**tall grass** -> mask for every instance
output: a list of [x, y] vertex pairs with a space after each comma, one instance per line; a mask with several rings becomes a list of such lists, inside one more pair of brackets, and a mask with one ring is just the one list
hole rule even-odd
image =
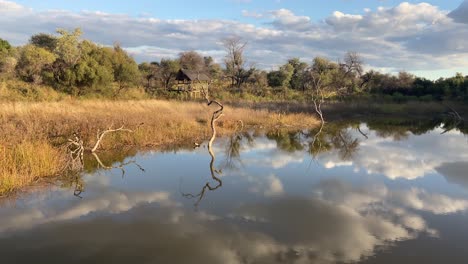
[[[202, 103], [148, 100], [126, 101], [70, 100], [55, 102], [11, 102], [0, 104], [0, 195], [10, 192], [27, 185], [41, 178], [58, 174], [66, 162], [66, 153], [63, 147], [75, 132], [83, 139], [87, 147], [91, 147], [95, 142], [97, 133], [106, 129], [123, 126], [134, 131], [133, 133], [123, 132], [108, 134], [101, 145], [101, 149], [119, 148], [124, 146], [153, 148], [171, 146], [181, 144], [191, 144], [205, 140], [210, 136], [209, 120], [214, 109]], [[264, 129], [283, 128], [294, 130], [314, 126], [318, 122], [309, 114], [283, 114], [265, 110], [256, 110], [226, 106], [223, 118], [218, 121], [220, 136], [232, 133], [238, 128], [241, 120], [246, 128]]]
[[63, 156], [58, 149], [54, 148], [46, 142], [40, 141], [38, 142], [27, 142], [21, 143], [10, 148], [6, 148], [5, 146], [0, 146], [0, 175], [0, 195], [13, 191], [20, 187], [28, 185], [44, 177], [48, 176], [57, 175], [64, 163]]

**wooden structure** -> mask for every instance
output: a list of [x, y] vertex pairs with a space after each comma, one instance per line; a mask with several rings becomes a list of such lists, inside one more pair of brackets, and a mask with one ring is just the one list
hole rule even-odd
[[176, 85], [173, 90], [179, 92], [183, 92], [187, 93], [191, 97], [200, 97], [202, 89], [205, 89], [205, 92], [208, 93], [207, 89], [211, 80], [207, 74], [201, 72], [193, 71], [182, 69], [181, 68], [176, 76]]

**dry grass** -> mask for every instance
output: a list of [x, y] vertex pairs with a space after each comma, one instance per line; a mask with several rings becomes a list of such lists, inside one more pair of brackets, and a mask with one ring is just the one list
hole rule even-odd
[[[135, 133], [121, 132], [109, 134], [102, 143], [102, 149], [107, 149], [125, 146], [142, 147], [160, 147], [188, 143], [200, 142], [209, 138], [210, 134], [209, 122], [213, 109], [205, 104], [193, 102], [180, 102], [149, 100], [135, 101], [122, 101], [73, 100], [69, 101], [31, 103], [25, 102], [0, 103], [0, 195], [30, 184], [40, 178], [57, 174], [64, 166], [66, 154], [62, 147], [74, 132], [79, 134], [89, 148], [96, 142], [96, 133], [112, 126], [115, 128], [124, 125], [127, 129], [133, 129]], [[265, 110], [225, 107], [224, 116], [218, 123], [220, 136], [234, 132], [239, 125], [238, 120], [242, 120], [246, 128], [260, 128], [265, 129], [284, 128], [292, 130], [314, 126], [318, 122], [309, 114], [281, 114]]]

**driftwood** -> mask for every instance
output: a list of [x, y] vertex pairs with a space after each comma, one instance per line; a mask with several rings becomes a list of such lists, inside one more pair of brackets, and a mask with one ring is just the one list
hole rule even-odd
[[112, 129], [112, 126], [108, 129], [100, 133], [98, 131], [97, 137], [97, 141], [94, 146], [91, 150], [92, 153], [96, 152], [105, 135], [109, 133], [122, 131], [129, 132], [133, 133], [133, 130], [128, 129], [124, 129], [124, 126], [120, 126], [122, 127], [116, 129]]
[[89, 151], [94, 154], [98, 149], [101, 143], [104, 138], [104, 136], [110, 133], [123, 131], [126, 132], [132, 132], [134, 130], [126, 129], [122, 126], [116, 129], [112, 129], [112, 124], [108, 129], [97, 133], [97, 141], [91, 149], [86, 149], [84, 142], [79, 136], [79, 135], [75, 133], [72, 138], [68, 139], [68, 143], [67, 148], [69, 152], [69, 161], [67, 165], [67, 168], [72, 171], [78, 171], [84, 169], [84, 152]]
[[73, 171], [80, 170], [84, 169], [84, 153], [85, 149], [83, 141], [77, 134], [74, 134], [72, 139], [68, 139], [69, 144], [68, 142], [67, 148], [69, 152], [69, 161], [67, 165], [68, 168]]
[[448, 105], [444, 105], [446, 104], [443, 105], [450, 109], [450, 112], [447, 113], [455, 120], [455, 124], [450, 127], [449, 127], [442, 132], [440, 133], [443, 134], [444, 134], [458, 127], [464, 120], [456, 110]]
[[121, 170], [122, 174], [122, 177], [124, 177], [126, 172], [125, 167], [131, 164], [134, 164], [140, 171], [145, 172], [145, 169], [134, 160], [133, 160], [126, 162], [121, 162], [119, 165], [115, 166], [108, 166], [104, 165], [104, 164], [96, 153], [93, 152], [92, 154], [97, 162], [100, 168], [107, 170], [117, 169]]

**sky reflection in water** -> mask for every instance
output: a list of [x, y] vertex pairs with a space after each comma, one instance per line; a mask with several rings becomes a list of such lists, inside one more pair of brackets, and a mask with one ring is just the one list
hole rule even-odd
[[307, 132], [294, 133], [277, 132], [258, 137], [246, 133], [218, 140], [214, 148], [216, 159], [214, 167], [223, 183], [221, 187], [213, 191], [207, 190], [199, 204], [194, 206], [203, 187], [207, 182], [216, 185], [210, 174], [210, 158], [206, 147], [163, 153], [159, 152], [138, 154], [134, 159], [146, 170], [142, 173], [137, 167], [129, 165], [123, 178], [119, 170], [93, 172], [82, 177], [83, 191], [80, 198], [73, 195], [73, 189], [57, 187], [29, 195], [0, 208], [0, 254], [7, 263], [47, 262], [52, 263], [103, 263], [328, 263], [361, 261], [372, 263], [412, 263], [420, 261], [427, 263], [467, 263], [468, 253], [464, 248], [468, 243], [468, 229], [466, 213], [468, 206], [468, 144], [466, 135], [454, 130], [442, 135], [442, 127], [417, 136], [409, 132], [387, 133], [372, 130], [362, 124], [359, 129], [345, 126], [330, 127], [320, 138], [320, 147], [310, 145], [311, 139]]

